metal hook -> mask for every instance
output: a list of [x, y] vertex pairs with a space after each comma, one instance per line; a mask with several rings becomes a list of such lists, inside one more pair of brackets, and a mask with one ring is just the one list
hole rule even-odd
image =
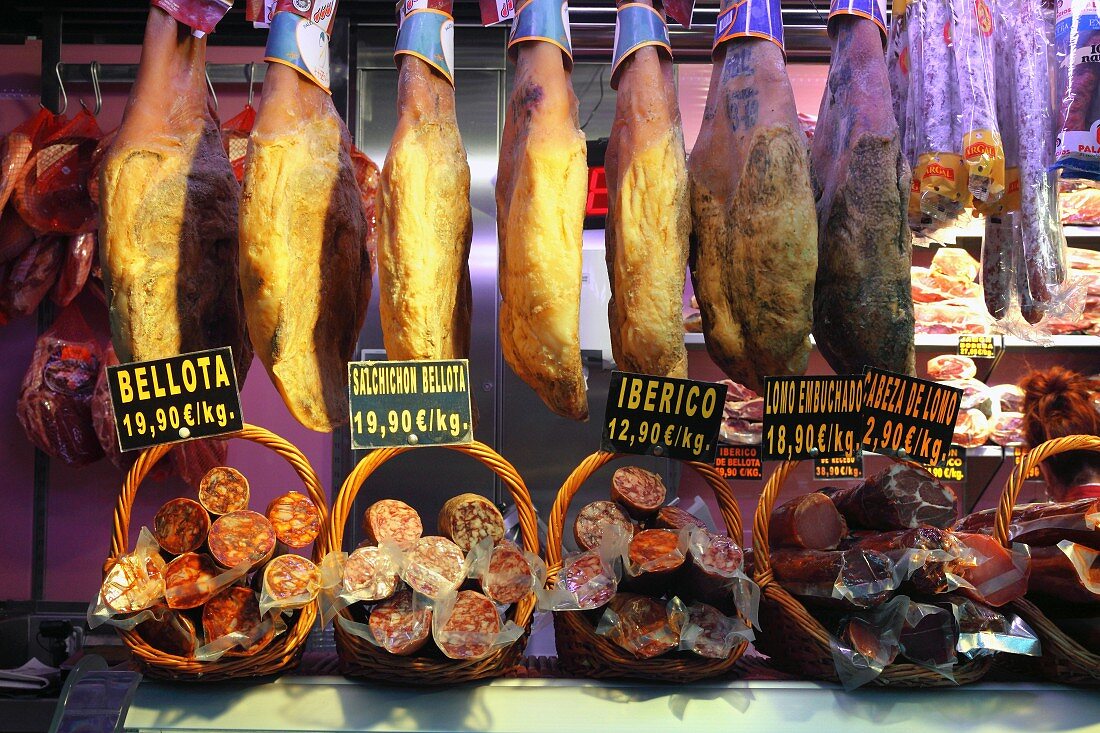
[[55, 66], [55, 71], [59, 86], [61, 97], [61, 107], [57, 114], [60, 115], [64, 115], [67, 109], [68, 99], [63, 83], [61, 70], [63, 65], [62, 62], [58, 62]]
[[204, 69], [204, 74], [208, 89], [213, 100], [215, 114], [218, 110], [218, 101], [211, 78], [210, 77], [208, 64]]
[[94, 96], [94, 106], [93, 115], [98, 116], [102, 110], [103, 100], [101, 92], [99, 76], [100, 70], [100, 65], [98, 61], [92, 61], [90, 64], [90, 72]]
[[255, 64], [250, 62], [246, 67], [246, 72], [248, 83], [248, 87], [247, 106], [250, 107], [253, 105], [254, 95], [255, 71]]

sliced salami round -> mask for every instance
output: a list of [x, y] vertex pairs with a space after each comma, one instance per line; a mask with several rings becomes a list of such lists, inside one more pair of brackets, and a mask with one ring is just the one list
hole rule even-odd
[[250, 569], [257, 568], [273, 556], [276, 543], [275, 531], [270, 521], [259, 513], [249, 510], [240, 510], [231, 512], [220, 517], [212, 524], [208, 539], [208, 545], [210, 553], [218, 564], [226, 568], [234, 568], [243, 563], [247, 563]]
[[689, 551], [690, 560], [687, 565], [686, 584], [689, 595], [697, 600], [716, 606], [725, 611], [732, 609], [733, 600], [732, 589], [732, 581], [737, 571], [741, 570], [744, 562], [744, 551], [731, 537], [709, 533], [700, 538], [697, 534], [693, 539], [693, 543]]
[[357, 600], [372, 602], [388, 598], [396, 592], [399, 584], [398, 567], [390, 556], [377, 546], [361, 546], [352, 552], [345, 563], [343, 574], [343, 592]]
[[682, 565], [685, 557], [679, 546], [679, 533], [666, 529], [651, 529], [640, 532], [630, 541], [629, 556], [632, 567], [644, 572], [654, 573], [674, 570]]
[[175, 498], [164, 504], [154, 517], [152, 532], [161, 548], [170, 554], [177, 555], [199, 549], [206, 541], [211, 524], [209, 512], [198, 502], [188, 498]]
[[293, 610], [302, 608], [312, 602], [318, 595], [321, 583], [320, 572], [316, 565], [306, 558], [293, 554], [286, 554], [274, 558], [265, 567], [263, 575], [263, 590], [265, 595], [271, 598], [274, 606], [284, 610]]
[[712, 606], [697, 602], [688, 608], [687, 623], [698, 627], [699, 631], [692, 641], [690, 651], [698, 655], [709, 658], [726, 659], [730, 654], [734, 640], [730, 637], [735, 624], [734, 620], [728, 617]]
[[574, 537], [579, 548], [583, 550], [589, 550], [596, 549], [601, 543], [606, 532], [613, 527], [618, 527], [625, 538], [629, 539], [634, 533], [634, 526], [626, 512], [616, 502], [605, 500], [593, 502], [583, 507], [575, 520], [573, 529]]
[[461, 591], [457, 596], [453, 609], [449, 617], [433, 635], [437, 645], [444, 655], [451, 659], [472, 660], [481, 659], [490, 653], [501, 628], [500, 617], [492, 600], [486, 596], [475, 591]]
[[259, 602], [255, 592], [249, 588], [241, 586], [234, 586], [224, 590], [209, 601], [203, 609], [202, 622], [206, 642], [211, 643], [231, 633], [240, 633], [249, 639], [248, 643], [231, 649], [227, 654], [237, 656], [250, 656], [258, 652], [268, 644], [274, 636], [274, 625], [269, 622], [265, 624], [260, 615]]
[[591, 610], [605, 605], [616, 592], [618, 584], [613, 568], [594, 550], [565, 558], [557, 586], [574, 596], [580, 610]]
[[477, 494], [465, 493], [448, 500], [441, 511], [438, 520], [440, 534], [454, 542], [465, 552], [469, 552], [483, 538], [490, 537], [494, 543], [499, 542], [504, 536], [504, 521], [499, 509], [488, 499]]
[[184, 553], [167, 564], [164, 573], [166, 587], [165, 594], [167, 605], [173, 609], [191, 609], [202, 605], [211, 599], [218, 591], [215, 581], [220, 572], [213, 559], [208, 554]]
[[377, 545], [386, 540], [390, 540], [396, 543], [404, 550], [410, 550], [423, 535], [422, 521], [417, 511], [404, 502], [394, 499], [383, 499], [372, 504], [364, 513], [363, 528], [368, 542]]
[[432, 609], [427, 606], [415, 606], [412, 592], [406, 588], [399, 591], [391, 598], [378, 604], [371, 610], [368, 623], [376, 642], [387, 651], [395, 655], [404, 656], [411, 655], [423, 648], [431, 635]]
[[288, 547], [297, 549], [304, 548], [315, 540], [321, 531], [321, 514], [314, 502], [307, 496], [299, 492], [291, 491], [275, 499], [268, 505], [266, 515], [272, 526], [278, 540]]
[[496, 603], [505, 605], [519, 602], [534, 590], [535, 579], [531, 566], [521, 548], [514, 543], [504, 540], [493, 549], [487, 571], [480, 581], [481, 588], [484, 594]]
[[455, 543], [444, 537], [429, 536], [420, 538], [408, 555], [402, 578], [413, 590], [430, 598], [436, 598], [442, 594], [455, 590], [463, 580], [464, 565], [464, 553]]
[[679, 507], [671, 506], [663, 506], [658, 511], [652, 525], [655, 528], [675, 530], [692, 527], [697, 527], [701, 529], [707, 529], [705, 522], [694, 515]]
[[136, 554], [129, 554], [120, 557], [107, 573], [101, 591], [103, 602], [106, 607], [119, 614], [130, 614], [149, 608], [165, 595], [165, 562], [159, 554], [140, 556]]
[[240, 472], [230, 467], [216, 467], [209, 470], [200, 481], [199, 490], [199, 501], [211, 514], [222, 515], [247, 508], [249, 501], [249, 483]]
[[664, 504], [666, 493], [666, 488], [660, 476], [636, 466], [626, 466], [615, 471], [612, 479], [611, 498], [622, 505], [633, 518], [640, 520], [648, 519]]

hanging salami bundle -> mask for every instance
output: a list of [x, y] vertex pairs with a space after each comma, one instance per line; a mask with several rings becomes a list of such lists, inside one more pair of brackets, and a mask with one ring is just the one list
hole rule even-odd
[[1000, 199], [1005, 189], [1005, 159], [994, 101], [994, 51], [992, 38], [994, 31], [994, 15], [987, 0], [951, 0], [951, 37], [955, 60], [955, 68], [959, 102], [961, 141], [959, 145], [967, 171], [967, 188], [977, 202], [991, 203]]

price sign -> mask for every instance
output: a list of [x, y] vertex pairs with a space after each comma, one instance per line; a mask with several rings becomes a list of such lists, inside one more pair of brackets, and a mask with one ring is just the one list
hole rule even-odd
[[240, 431], [244, 425], [231, 348], [223, 347], [166, 358], [107, 367], [108, 385], [114, 411], [116, 428], [121, 451], [130, 451], [162, 444], [215, 436]]
[[927, 465], [938, 465], [944, 458], [952, 442], [963, 390], [937, 383], [869, 367], [864, 372], [863, 403], [861, 418], [864, 428], [862, 447], [864, 451], [909, 458]]
[[859, 376], [815, 376], [811, 377], [765, 377], [765, 385], [763, 427], [763, 459], [768, 460], [799, 460], [820, 457], [838, 457], [853, 454], [858, 446], [863, 382]]
[[967, 469], [966, 449], [952, 443], [943, 459], [936, 465], [930, 466], [928, 470], [938, 479], [946, 481], [961, 482], [966, 481]]
[[760, 445], [732, 445], [720, 444], [718, 448], [714, 464], [719, 474], [728, 479], [749, 480], [759, 480], [763, 478], [762, 463], [762, 449]]
[[958, 340], [957, 355], [978, 359], [993, 359], [997, 357], [1000, 349], [993, 336], [989, 335], [960, 335]]
[[[1042, 476], [1039, 469], [1039, 464], [1035, 464], [1024, 478], [1025, 481], [1042, 481]], [[1024, 459], [1028, 453], [1028, 449], [1023, 447], [1016, 447], [1013, 452], [1014, 454], [1014, 466], [1018, 466]]]
[[354, 449], [423, 445], [448, 445], [469, 443], [473, 441], [468, 360], [441, 360], [437, 361], [382, 361], [350, 362], [348, 366], [351, 440]]
[[863, 477], [863, 463], [862, 452], [858, 451], [853, 455], [834, 458], [819, 458], [814, 460], [814, 479], [821, 480], [846, 479], [855, 479]]
[[714, 462], [727, 387], [723, 384], [612, 371], [601, 441], [601, 451], [662, 456], [676, 459], [709, 463]]

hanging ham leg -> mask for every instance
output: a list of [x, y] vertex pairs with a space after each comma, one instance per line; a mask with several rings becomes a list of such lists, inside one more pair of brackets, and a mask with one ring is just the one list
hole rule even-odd
[[221, 141], [219, 127], [204, 77], [206, 42], [158, 8], [151, 8], [137, 78], [120, 128], [107, 153], [100, 176], [101, 228], [100, 246], [104, 280], [109, 292], [113, 342], [121, 361], [145, 360], [227, 345], [233, 348], [240, 385], [252, 355], [245, 330], [237, 281], [237, 217], [240, 192]]
[[709, 354], [730, 378], [760, 392], [765, 376], [802, 374], [807, 367], [817, 255], [816, 225], [805, 138], [799, 126], [792, 89], [785, 70], [783, 52], [775, 43], [757, 38], [737, 38], [718, 47], [701, 129], [688, 163], [693, 226], [691, 272]]
[[608, 307], [614, 359], [620, 369], [631, 372], [687, 378], [687, 363], [683, 324], [683, 301], [690, 226], [690, 209], [683, 137], [671, 59], [653, 46], [642, 48], [623, 61], [619, 75], [616, 111], [605, 160], [609, 199], [606, 252], [612, 295]]
[[499, 285], [502, 297], [499, 324], [504, 358], [519, 377], [533, 388], [553, 412], [578, 420], [588, 419], [588, 405], [580, 355], [579, 326], [583, 221], [587, 188], [586, 140], [577, 125], [577, 102], [560, 48], [548, 42], [532, 41], [519, 44], [515, 83], [507, 110], [498, 168], [496, 199], [500, 244]]
[[911, 173], [901, 151], [898, 124], [892, 112], [890, 89], [880, 30], [874, 22], [851, 15], [833, 18], [832, 62], [812, 149], [819, 229], [819, 262], [814, 308], [814, 337], [824, 357], [838, 374], [861, 374], [866, 365], [906, 374], [914, 373], [914, 313], [910, 286], [911, 240], [906, 217]]
[[370, 257], [364, 245], [366, 221], [351, 158], [350, 134], [334, 108], [330, 95], [288, 66], [272, 62], [268, 67], [263, 97], [250, 141], [241, 206], [241, 279], [250, 334], [257, 351], [292, 414], [307, 428], [327, 432], [347, 421], [347, 361], [352, 358], [370, 295]]
[[455, 92], [447, 80], [427, 63], [411, 55], [399, 56], [398, 123], [382, 173], [380, 192], [380, 222], [378, 252], [381, 321], [387, 355], [391, 360], [467, 358], [469, 352], [471, 291], [468, 261], [472, 232], [470, 197], [470, 170], [460, 136], [455, 111]]

